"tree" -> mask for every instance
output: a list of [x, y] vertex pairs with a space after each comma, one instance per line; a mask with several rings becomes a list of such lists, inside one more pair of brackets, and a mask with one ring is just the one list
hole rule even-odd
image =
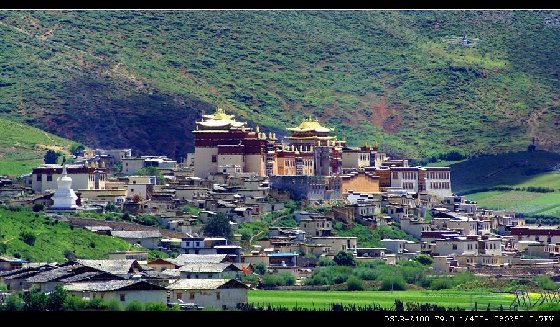
[[45, 164], [56, 164], [60, 155], [60, 154], [54, 151], [49, 149], [46, 153], [44, 157], [44, 160]]
[[115, 212], [117, 210], [116, 206], [112, 203], [108, 203], [105, 207], [105, 211], [108, 212]]
[[347, 280], [347, 290], [350, 291], [359, 291], [364, 290], [364, 288], [362, 280], [355, 276], [350, 276]]
[[31, 246], [35, 245], [36, 237], [33, 233], [26, 231], [25, 232], [21, 232], [20, 235], [19, 239], [25, 243]]
[[167, 311], [168, 308], [167, 307], [164, 303], [158, 302], [147, 302], [149, 303], [145, 303], [145, 311]]
[[134, 194], [133, 198], [132, 196], [132, 200], [134, 203], [138, 203], [143, 201], [142, 195], [141, 197], [139, 194]]
[[143, 306], [141, 302], [137, 300], [132, 300], [134, 301], [129, 302], [127, 306], [126, 307], [126, 311], [143, 311]]
[[414, 260], [422, 264], [423, 265], [431, 265], [433, 261], [433, 260], [429, 255], [421, 254], [414, 258]]
[[26, 311], [45, 311], [47, 304], [47, 298], [46, 294], [41, 291], [38, 287], [33, 287], [32, 289], [23, 293], [23, 301], [25, 302], [24, 309]]
[[263, 262], [259, 262], [254, 266], [254, 270], [257, 274], [262, 275], [264, 275], [267, 271], [267, 266]]
[[116, 299], [112, 299], [108, 302], [107, 303], [107, 309], [110, 311], [123, 311], [123, 308], [119, 301]]
[[64, 304], [68, 295], [68, 292], [60, 285], [56, 285], [53, 292], [52, 292], [48, 295], [47, 302], [47, 309], [50, 311], [63, 311], [64, 307]]
[[159, 185], [163, 185], [165, 184], [165, 180], [163, 176], [162, 172], [155, 167], [149, 166], [151, 167], [145, 167], [139, 170], [135, 173], [135, 175], [140, 176], [156, 176], [156, 183]]
[[122, 171], [122, 164], [121, 162], [117, 162], [113, 164], [113, 169], [118, 173]]
[[85, 150], [85, 146], [82, 144], [74, 144], [70, 147], [70, 151], [73, 155], [77, 156], [82, 155], [83, 151]]
[[39, 212], [43, 210], [44, 209], [44, 205], [39, 203], [37, 203], [33, 205], [32, 210], [34, 212]]
[[17, 293], [13, 293], [7, 297], [5, 301], [5, 305], [4, 309], [7, 311], [21, 311], [24, 309], [24, 305], [25, 305], [23, 301]]
[[67, 250], [64, 251], [64, 257], [69, 261], [76, 261], [77, 258], [73, 251], [67, 249]]
[[356, 266], [356, 263], [352, 253], [344, 251], [340, 251], [335, 255], [334, 260], [338, 266]]
[[218, 213], [217, 215], [209, 219], [207, 223], [203, 228], [204, 235], [215, 237], [223, 237], [231, 239], [233, 235], [231, 227], [230, 222], [226, 215], [222, 213]]

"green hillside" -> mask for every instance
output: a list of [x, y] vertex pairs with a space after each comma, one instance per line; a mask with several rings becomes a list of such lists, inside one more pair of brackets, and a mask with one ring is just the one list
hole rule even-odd
[[452, 172], [452, 188], [454, 192], [465, 195], [466, 199], [476, 201], [479, 207], [494, 209], [503, 209], [512, 210], [527, 217], [532, 217], [532, 221], [539, 216], [546, 218], [543, 222], [547, 221], [556, 222], [552, 217], [560, 217], [560, 158], [559, 154], [541, 151], [533, 152], [517, 152], [483, 156], [461, 161], [450, 165]]
[[560, 168], [560, 154], [543, 151], [535, 151], [533, 152], [521, 151], [494, 155], [486, 155], [466, 160], [450, 165], [451, 171], [451, 176], [452, 190], [457, 193], [462, 194], [469, 193], [499, 186], [532, 187], [545, 187], [560, 188], [556, 175], [550, 174], [540, 175]]
[[[193, 148], [191, 130], [202, 111], [211, 111], [216, 103], [246, 120], [279, 132], [298, 123], [303, 117], [316, 116], [355, 146], [367, 141], [378, 141], [384, 151], [414, 158], [431, 158], [454, 151], [469, 155], [524, 150], [534, 135], [540, 148], [557, 152], [560, 148], [558, 125], [560, 116], [558, 95], [560, 64], [560, 27], [553, 24], [559, 13], [542, 11], [258, 11], [149, 11], [2, 11], [0, 15], [0, 54], [0, 115], [26, 122], [58, 135], [92, 146], [130, 147], [144, 154], [157, 152], [180, 158]], [[463, 34], [470, 39], [470, 46], [461, 46]]]
[[[12, 211], [0, 206], [0, 255], [18, 256], [32, 261], [49, 262], [65, 262], [64, 250], [73, 250], [78, 258], [99, 259], [107, 258], [109, 252], [119, 250], [127, 250], [132, 246], [123, 240], [109, 236], [99, 235], [80, 228], [72, 228], [65, 222], [56, 222], [52, 219], [45, 218], [43, 213], [34, 213], [30, 211]], [[32, 233], [35, 237], [34, 245], [26, 244], [20, 237], [22, 232]]]
[[24, 124], [5, 119], [0, 118], [0, 175], [19, 175], [31, 172], [32, 168], [42, 163], [44, 155], [48, 149], [68, 153], [68, 150], [74, 142], [65, 139]]

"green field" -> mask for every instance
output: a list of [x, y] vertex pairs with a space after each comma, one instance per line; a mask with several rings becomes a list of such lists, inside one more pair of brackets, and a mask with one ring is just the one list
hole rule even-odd
[[535, 215], [560, 216], [560, 172], [549, 172], [534, 176], [520, 183], [511, 185], [505, 184], [501, 184], [516, 188], [539, 187], [547, 187], [555, 190], [554, 192], [546, 193], [542, 193], [512, 190], [513, 191], [497, 191], [479, 192], [466, 195], [465, 197], [470, 200], [476, 201], [480, 207], [495, 209], [503, 209], [512, 210], [516, 212], [531, 215]]
[[[267, 290], [251, 290], [248, 295], [249, 303], [256, 305], [267, 305], [291, 307], [320, 308], [328, 307], [333, 303], [364, 305], [368, 305], [377, 304], [384, 308], [391, 308], [397, 298], [403, 302], [429, 303], [447, 307], [459, 307], [469, 310], [473, 308], [476, 301], [478, 309], [486, 309], [489, 303], [492, 309], [497, 309], [501, 305], [507, 309], [515, 297], [513, 294], [505, 293], [491, 293], [487, 291], [448, 290], [432, 291], [409, 290], [405, 291], [359, 291], [355, 292], [343, 291], [297, 291], [291, 290], [287, 291]], [[531, 298], [538, 298], [538, 294], [531, 294]]]
[[0, 118], [0, 175], [8, 175], [12, 176], [19, 175], [31, 172], [32, 168], [43, 163], [42, 159], [48, 148], [54, 149], [58, 151], [67, 152], [69, 148], [74, 142], [62, 138], [24, 124], [5, 119]]
[[[17, 256], [31, 261], [50, 262], [65, 262], [64, 250], [73, 250], [78, 258], [99, 259], [107, 258], [109, 252], [119, 250], [127, 250], [132, 248], [130, 244], [118, 238], [96, 234], [80, 228], [74, 228], [63, 222], [56, 223], [52, 220], [47, 220], [42, 212], [36, 214], [30, 211], [11, 211], [0, 207], [0, 255]], [[37, 238], [31, 246], [20, 239], [21, 232], [30, 232]]]

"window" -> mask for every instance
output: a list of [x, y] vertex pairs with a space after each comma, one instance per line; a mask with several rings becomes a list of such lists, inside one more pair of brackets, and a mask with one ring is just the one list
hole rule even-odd
[[217, 162], [217, 155], [212, 155], [212, 162]]
[[131, 189], [131, 192], [134, 192], [134, 189]]
[[36, 178], [37, 181], [42, 181], [42, 175], [38, 174]]
[[393, 179], [398, 179], [398, 172], [393, 172]]
[[177, 292], [176, 295], [176, 299], [178, 300], [182, 299], [182, 292]]
[[47, 181], [52, 181], [52, 175], [47, 175]]
[[217, 292], [216, 295], [216, 299], [219, 300], [220, 300], [220, 292]]
[[195, 293], [194, 292], [190, 292], [189, 294], [189, 298], [190, 300], [194, 300], [195, 298]]
[[191, 275], [189, 274], [187, 274], [187, 279], [191, 279]]
[[123, 302], [125, 301], [125, 294], [120, 294], [120, 301]]
[[452, 248], [453, 250], [457, 250], [457, 244], [452, 244]]

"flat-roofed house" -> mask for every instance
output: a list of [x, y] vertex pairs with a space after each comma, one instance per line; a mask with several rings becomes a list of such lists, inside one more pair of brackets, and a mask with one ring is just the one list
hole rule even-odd
[[162, 237], [161, 233], [157, 230], [130, 231], [116, 231], [114, 230], [110, 232], [112, 236], [118, 237], [132, 244], [139, 244], [145, 248], [150, 249], [154, 249], [158, 248], [160, 241]]

